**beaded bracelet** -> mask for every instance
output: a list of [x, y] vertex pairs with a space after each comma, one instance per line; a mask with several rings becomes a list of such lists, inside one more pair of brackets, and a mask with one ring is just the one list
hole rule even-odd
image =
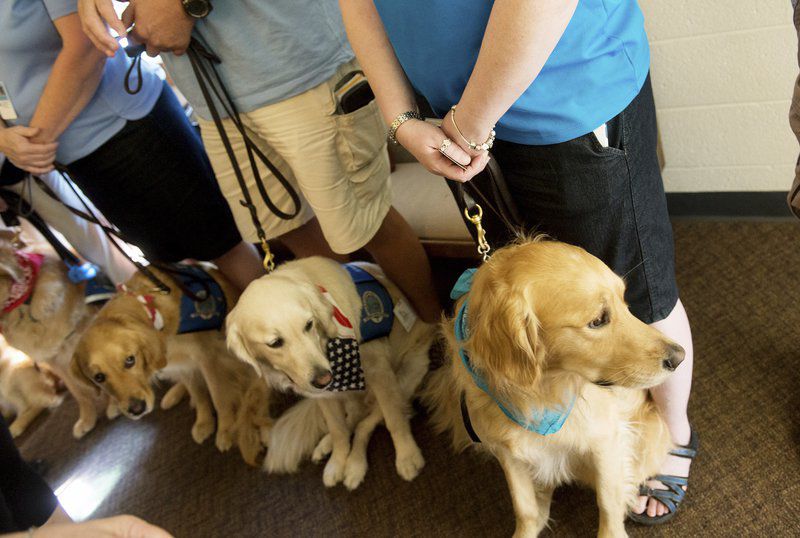
[[496, 137], [494, 126], [492, 126], [488, 138], [482, 143], [478, 143], [468, 140], [463, 134], [456, 123], [455, 116], [457, 105], [453, 105], [451, 108], [451, 120], [455, 129], [458, 134], [468, 145], [473, 151], [487, 151], [492, 147]]
[[396, 133], [399, 127], [404, 123], [412, 119], [424, 121], [424, 119], [420, 113], [416, 111], [407, 111], [398, 115], [391, 124], [388, 133], [388, 137], [391, 142], [395, 144], [399, 144], [396, 138]]

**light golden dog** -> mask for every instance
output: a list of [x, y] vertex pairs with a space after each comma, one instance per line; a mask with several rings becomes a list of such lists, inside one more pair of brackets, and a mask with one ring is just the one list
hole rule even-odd
[[13, 437], [19, 437], [43, 410], [61, 405], [63, 398], [57, 391], [58, 379], [49, 369], [46, 365], [39, 366], [29, 357], [24, 353], [8, 345], [4, 338], [0, 335], [0, 409], [7, 421], [14, 417], [13, 421], [9, 425], [9, 430]]
[[[236, 416], [254, 377], [252, 371], [227, 352], [224, 331], [209, 330], [179, 334], [181, 291], [171, 276], [156, 269], [150, 269], [172, 288], [171, 294], [161, 294], [152, 291], [153, 284], [143, 275], [137, 274], [126, 285], [128, 291], [117, 295], [107, 303], [81, 337], [72, 359], [72, 374], [94, 388], [107, 394], [124, 415], [132, 419], [139, 419], [152, 411], [155, 405], [154, 378], [166, 379], [177, 383], [162, 398], [162, 408], [166, 409], [176, 405], [187, 391], [196, 412], [196, 419], [191, 432], [194, 440], [200, 444], [214, 432], [216, 410], [216, 447], [223, 452], [232, 446], [238, 433], [240, 439], [258, 440], [260, 436], [237, 432], [237, 423], [251, 427], [253, 422]], [[222, 287], [228, 306], [235, 304], [239, 294], [219, 271], [207, 270]], [[252, 454], [261, 450], [260, 441], [258, 446], [239, 446], [246, 459], [253, 459]], [[156, 311], [163, 320], [163, 330], [158, 330], [150, 316]], [[153, 310], [146, 309], [141, 301], [147, 295]]]
[[[624, 303], [624, 282], [598, 259], [579, 248], [552, 241], [529, 241], [499, 250], [476, 272], [470, 291], [457, 305], [458, 309], [467, 300], [467, 340], [456, 342], [453, 318], [443, 325], [450, 349], [450, 362], [433, 374], [423, 396], [433, 411], [433, 422], [439, 431], [451, 430], [455, 447], [460, 450], [470, 445], [460, 404], [462, 394], [471, 424], [482, 442], [475, 445], [497, 458], [507, 478], [516, 517], [516, 537], [536, 537], [548, 523], [552, 492], [557, 485], [577, 481], [595, 489], [600, 512], [598, 536], [626, 536], [624, 519], [637, 498], [638, 485], [655, 473], [671, 445], [666, 427], [644, 389], [660, 384], [683, 359], [684, 350], [654, 329], [635, 318]], [[479, 373], [496, 399], [525, 416], [547, 409], [566, 408], [574, 397], [574, 407], [560, 431], [546, 435], [531, 432], [509, 419], [488, 394], [476, 385], [457, 351], [462, 347], [475, 371]]]
[[[391, 434], [396, 451], [396, 468], [402, 479], [413, 480], [424, 465], [424, 459], [410, 429], [411, 400], [427, 370], [429, 349], [435, 328], [418, 319], [406, 330], [396, 317], [389, 335], [360, 344], [361, 361], [366, 382], [366, 391], [331, 392], [326, 388], [334, 382], [326, 345], [337, 333], [334, 317], [334, 306], [324, 295], [319, 286], [328, 291], [346, 318], [354, 321], [356, 338], [360, 340], [359, 322], [362, 310], [362, 300], [349, 274], [340, 264], [325, 258], [311, 257], [287, 263], [250, 284], [227, 320], [229, 347], [237, 356], [263, 374], [271, 386], [307, 397], [278, 419], [271, 433], [264, 468], [271, 472], [294, 472], [302, 459], [313, 451], [315, 461], [330, 455], [323, 474], [323, 482], [328, 488], [342, 482], [351, 491], [362, 482], [367, 470], [366, 446], [374, 429], [383, 420]], [[372, 274], [387, 289], [395, 304], [403, 300], [400, 292], [374, 264], [364, 264], [360, 267]]]
[[[85, 304], [84, 286], [72, 283], [68, 278], [66, 265], [56, 257], [46, 254], [33, 285], [33, 290], [29, 301], [8, 312], [0, 313], [0, 325], [9, 345], [22, 351], [37, 363], [48, 365], [63, 382], [79, 404], [79, 417], [73, 427], [73, 435], [79, 439], [94, 427], [97, 417], [95, 395], [70, 373], [70, 361], [74, 349], [82, 333], [100, 307]], [[8, 230], [0, 230], [0, 305], [6, 305], [11, 301], [13, 287], [26, 280], [26, 269], [21, 263], [18, 251], [12, 243], [16, 235]], [[42, 252], [47, 250], [37, 246], [35, 250]]]

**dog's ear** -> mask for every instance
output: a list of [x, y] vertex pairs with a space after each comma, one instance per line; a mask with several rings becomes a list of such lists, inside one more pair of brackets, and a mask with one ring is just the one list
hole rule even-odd
[[329, 338], [333, 338], [337, 336], [337, 328], [333, 316], [333, 306], [325, 298], [317, 286], [309, 285], [307, 290], [311, 303], [312, 311], [318, 328]]
[[249, 349], [237, 323], [236, 308], [229, 312], [226, 321], [226, 343], [229, 350], [240, 360], [248, 364], [254, 368], [258, 376], [262, 375], [261, 369]]
[[159, 371], [167, 366], [166, 347], [166, 343], [164, 335], [158, 331], [154, 330], [140, 331], [137, 330], [135, 333], [139, 341], [137, 347], [141, 350], [141, 354], [147, 368], [153, 372]]
[[90, 379], [86, 372], [85, 367], [86, 360], [84, 355], [80, 351], [76, 350], [72, 357], [70, 364], [70, 369], [69, 371], [72, 378], [81, 384], [88, 386], [94, 389], [97, 395], [101, 394], [101, 389]]
[[471, 293], [468, 311], [468, 322], [470, 333], [467, 344], [470, 351], [481, 364], [482, 368], [499, 383], [512, 383], [518, 385], [530, 386], [539, 378], [544, 365], [544, 347], [540, 338], [538, 321], [534, 309], [532, 294], [529, 289], [514, 289], [502, 282], [489, 277], [481, 283], [476, 282]]

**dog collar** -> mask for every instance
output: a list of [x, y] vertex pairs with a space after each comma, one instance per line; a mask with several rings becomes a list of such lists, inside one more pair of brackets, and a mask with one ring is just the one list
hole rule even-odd
[[120, 284], [118, 287], [119, 291], [125, 294], [136, 298], [139, 303], [141, 303], [150, 321], [155, 329], [159, 331], [163, 330], [164, 326], [164, 320], [162, 315], [155, 305], [155, 301], [153, 296], [149, 294], [138, 294], [133, 292], [124, 284]]
[[331, 304], [334, 321], [337, 329], [337, 335], [327, 341], [327, 356], [330, 366], [332, 380], [325, 390], [333, 392], [361, 390], [365, 390], [365, 378], [361, 362], [359, 345], [353, 325], [343, 313], [330, 293], [323, 286], [318, 286], [318, 288], [327, 301]]
[[9, 296], [3, 307], [3, 314], [9, 313], [28, 301], [31, 296], [42, 265], [45, 257], [41, 254], [16, 251], [14, 253], [18, 263], [23, 271], [23, 276], [21, 280], [17, 281], [13, 281], [9, 292]]
[[[464, 366], [476, 385], [493, 400], [500, 409], [510, 420], [526, 430], [543, 435], [548, 435], [556, 433], [562, 428], [574, 405], [575, 395], [567, 406], [531, 412], [527, 417], [494, 395], [485, 380], [476, 369], [472, 366], [466, 351], [463, 347], [463, 343], [468, 337], [468, 328], [467, 321], [468, 303], [466, 299], [458, 311], [454, 325], [454, 333], [459, 346], [458, 352]], [[467, 269], [459, 278], [450, 294], [452, 299], [458, 299], [469, 291], [476, 269]], [[461, 405], [462, 415], [467, 431], [474, 442], [481, 442], [471, 424], [464, 394], [461, 394]]]

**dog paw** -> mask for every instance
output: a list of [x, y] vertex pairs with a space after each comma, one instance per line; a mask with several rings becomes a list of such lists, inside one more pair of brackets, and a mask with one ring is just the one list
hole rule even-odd
[[216, 435], [215, 442], [217, 449], [221, 452], [225, 452], [230, 449], [233, 445], [233, 437], [231, 432], [227, 431], [219, 430]]
[[84, 436], [94, 428], [96, 424], [96, 420], [79, 419], [73, 426], [73, 435], [76, 439], [80, 439]]
[[12, 438], [16, 438], [23, 434], [25, 430], [25, 428], [17, 422], [13, 422], [8, 428]]
[[343, 483], [348, 490], [353, 491], [363, 482], [368, 468], [367, 462], [365, 458], [358, 458], [348, 457], [345, 466]]
[[415, 446], [413, 449], [402, 455], [398, 454], [396, 461], [396, 468], [400, 477], [407, 481], [410, 481], [417, 477], [420, 471], [425, 466], [425, 460], [419, 448]]
[[106, 409], [106, 416], [108, 420], [113, 420], [120, 416], [121, 413], [119, 407], [113, 403], [109, 403]]
[[323, 472], [323, 482], [326, 487], [332, 487], [343, 481], [345, 467], [344, 463], [340, 462], [338, 458], [331, 458], [326, 465]]
[[180, 383], [172, 386], [162, 398], [161, 401], [160, 406], [162, 410], [167, 410], [172, 408], [181, 402], [186, 393], [186, 389]]
[[196, 421], [192, 428], [191, 433], [192, 437], [196, 443], [201, 444], [214, 432], [215, 426], [214, 421], [213, 420], [209, 421]]
[[326, 434], [319, 442], [312, 453], [312, 461], [315, 463], [320, 463], [329, 456], [332, 451], [332, 439], [330, 434]]

